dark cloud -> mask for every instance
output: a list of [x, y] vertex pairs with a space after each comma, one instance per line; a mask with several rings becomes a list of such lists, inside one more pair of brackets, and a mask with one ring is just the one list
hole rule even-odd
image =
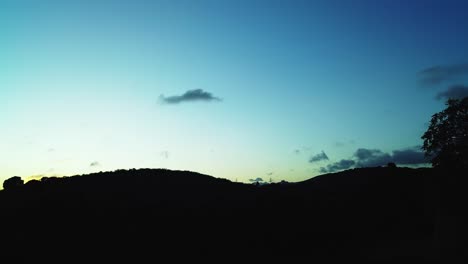
[[341, 170], [349, 169], [350, 168], [356, 164], [357, 163], [353, 160], [352, 160], [343, 159], [338, 162], [333, 163], [328, 165], [325, 167], [321, 167], [320, 170], [321, 173], [330, 173], [335, 172]]
[[354, 156], [356, 157], [357, 161], [356, 163], [357, 167], [372, 167], [381, 166], [387, 164], [387, 163], [392, 161], [392, 156], [387, 153], [382, 152], [381, 150], [375, 149], [370, 149], [360, 148], [355, 152]]
[[211, 93], [204, 91], [201, 89], [197, 89], [193, 90], [189, 90], [183, 94], [181, 95], [170, 96], [166, 97], [163, 95], [160, 96], [160, 98], [164, 103], [171, 104], [177, 104], [185, 102], [202, 101], [208, 102], [215, 101], [221, 101], [221, 99], [212, 95]]
[[265, 181], [261, 178], [259, 177], [255, 179], [249, 179], [250, 182], [261, 182]]
[[392, 154], [386, 153], [380, 150], [376, 149], [366, 149], [362, 148], [357, 150], [354, 155], [357, 159], [356, 164], [357, 167], [372, 167], [383, 166], [390, 162], [393, 162], [399, 164], [415, 165], [429, 163], [425, 156], [424, 152], [422, 152], [420, 146], [415, 147], [392, 151]]
[[388, 163], [393, 162], [397, 164], [410, 165], [421, 165], [426, 164], [430, 161], [425, 155], [420, 146], [413, 147], [392, 151], [392, 154], [387, 153], [377, 149], [358, 148], [354, 154], [352, 159], [344, 159], [320, 168], [320, 173], [330, 173], [355, 167], [375, 167], [387, 165]]
[[434, 85], [453, 80], [463, 75], [468, 75], [468, 65], [466, 62], [461, 64], [445, 65], [439, 65], [424, 69], [420, 73], [421, 78], [421, 82], [424, 84]]
[[445, 99], [443, 100], [452, 99], [461, 99], [468, 96], [468, 86], [462, 85], [454, 85], [450, 87], [446, 90], [446, 91], [438, 93], [436, 97], [437, 101], [438, 100]]
[[382, 153], [381, 151], [377, 149], [372, 149], [361, 148], [357, 149], [354, 155], [358, 160], [365, 160], [373, 157], [374, 156], [379, 155]]
[[422, 152], [420, 147], [413, 147], [415, 148], [411, 148], [402, 150], [397, 150], [393, 151], [393, 156], [392, 154], [393, 162], [394, 162], [398, 164], [409, 164], [407, 165], [421, 164], [428, 163], [429, 161], [427, 157], [425, 157], [425, 153], [423, 151]]
[[324, 160], [329, 160], [328, 156], [326, 155], [324, 151], [322, 151], [322, 152], [313, 156], [309, 159], [309, 162], [312, 163]]
[[90, 163], [90, 167], [93, 167], [100, 166], [100, 163], [97, 161], [93, 161], [95, 162]]

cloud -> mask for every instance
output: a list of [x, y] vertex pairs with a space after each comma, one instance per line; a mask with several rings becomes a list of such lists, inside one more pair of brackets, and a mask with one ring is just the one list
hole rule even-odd
[[169, 157], [169, 152], [167, 151], [162, 151], [160, 154], [163, 158], [168, 159]]
[[269, 172], [269, 173], [266, 174], [270, 176], [274, 174], [273, 172]]
[[355, 165], [357, 163], [353, 160], [349, 159], [343, 159], [338, 162], [333, 163], [328, 165], [325, 167], [321, 167], [320, 170], [321, 173], [329, 173], [336, 172], [336, 171], [348, 169]]
[[337, 142], [336, 141], [334, 145], [337, 147], [341, 147], [345, 146], [345, 143], [338, 141]]
[[265, 181], [261, 178], [259, 177], [255, 179], [249, 179], [250, 182], [261, 182]]
[[165, 97], [164, 95], [161, 95], [160, 98], [164, 103], [171, 104], [177, 104], [185, 102], [202, 101], [208, 102], [215, 101], [221, 101], [221, 99], [212, 95], [211, 93], [204, 91], [201, 89], [197, 89], [193, 90], [189, 90], [183, 94], [181, 95], [177, 95]]
[[299, 154], [301, 153], [301, 150], [297, 149], [293, 151], [295, 152], [294, 153], [298, 155]]
[[443, 65], [439, 65], [424, 69], [420, 72], [421, 80], [423, 84], [433, 85], [440, 84], [444, 82], [453, 80], [459, 77], [464, 75], [468, 75], [468, 63], [461, 63], [463, 64]]
[[417, 164], [421, 164], [428, 163], [429, 161], [424, 152], [420, 150], [422, 148], [418, 146], [415, 146], [417, 147], [401, 150], [397, 150], [393, 151], [393, 156], [392, 154], [393, 162], [394, 162], [398, 164], [406, 164], [410, 165]]
[[454, 85], [450, 87], [446, 90], [446, 91], [438, 93], [436, 97], [437, 101], [438, 100], [445, 99], [443, 100], [452, 99], [461, 99], [468, 96], [468, 86], [462, 85]]
[[371, 158], [376, 155], [378, 155], [382, 153], [381, 151], [377, 149], [372, 149], [361, 148], [357, 149], [354, 155], [359, 160], [363, 160]]
[[95, 162], [90, 163], [90, 167], [93, 167], [100, 166], [100, 163], [97, 161], [93, 161]]
[[309, 162], [312, 163], [324, 160], [329, 160], [328, 156], [326, 155], [324, 151], [322, 151], [322, 152], [313, 156], [309, 159]]
[[358, 148], [351, 159], [344, 159], [334, 163], [329, 164], [325, 167], [320, 168], [320, 173], [330, 173], [355, 167], [375, 167], [387, 165], [388, 163], [393, 162], [397, 164], [412, 165], [420, 165], [429, 163], [429, 159], [425, 157], [425, 153], [422, 151], [420, 146], [413, 147], [392, 151], [392, 154], [387, 153], [377, 149]]
[[415, 147], [396, 150], [392, 151], [392, 154], [386, 153], [380, 150], [376, 149], [369, 149], [361, 148], [356, 151], [354, 155], [357, 159], [356, 163], [357, 167], [371, 167], [384, 166], [390, 162], [394, 162], [398, 164], [402, 164], [413, 165], [429, 163], [425, 156], [424, 152], [422, 152], [420, 146]]
[[387, 164], [387, 163], [392, 161], [392, 158], [390, 154], [382, 152], [381, 150], [375, 149], [370, 149], [360, 148], [355, 152], [354, 156], [358, 159], [356, 163], [357, 167], [372, 167], [381, 166]]
[[349, 145], [355, 144], [355, 141], [353, 140], [348, 140], [346, 141], [336, 141], [334, 144], [335, 147], [343, 147]]

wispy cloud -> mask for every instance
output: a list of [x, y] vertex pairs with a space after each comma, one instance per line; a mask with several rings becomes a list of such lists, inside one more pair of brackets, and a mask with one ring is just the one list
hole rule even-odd
[[335, 147], [341, 147], [345, 146], [345, 143], [341, 142], [342, 141], [338, 141], [334, 143]]
[[170, 158], [169, 157], [169, 151], [163, 151], [160, 153], [161, 157], [162, 157], [166, 159]]
[[437, 100], [457, 99], [461, 99], [468, 96], [468, 86], [462, 85], [454, 85], [450, 87], [445, 91], [438, 93], [436, 97]]
[[97, 161], [92, 162], [90, 163], [90, 167], [95, 167], [100, 166], [100, 163]]
[[197, 89], [193, 90], [189, 90], [183, 94], [181, 95], [175, 95], [166, 97], [163, 95], [159, 96], [163, 103], [170, 104], [177, 104], [187, 102], [202, 101], [207, 102], [220, 101], [222, 100], [218, 97], [213, 96], [211, 93], [204, 91], [201, 89]]
[[460, 63], [462, 64], [442, 65], [438, 65], [430, 67], [420, 71], [420, 79], [423, 84], [430, 85], [435, 85], [450, 81], [456, 80], [459, 76], [468, 75], [468, 63]]

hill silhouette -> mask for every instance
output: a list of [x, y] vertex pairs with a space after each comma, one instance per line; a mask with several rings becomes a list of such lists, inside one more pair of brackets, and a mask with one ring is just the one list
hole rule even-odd
[[61, 178], [46, 178], [30, 181], [16, 188], [0, 191], [0, 210], [2, 217], [1, 247], [7, 255], [12, 255], [25, 261], [43, 259], [63, 254], [75, 260], [103, 259], [107, 261], [121, 260], [125, 258], [157, 260], [165, 256], [176, 258], [182, 256], [247, 256], [254, 253], [265, 260], [276, 256], [307, 257], [311, 260], [347, 260], [396, 261], [410, 259], [431, 262], [437, 259], [433, 249], [436, 215], [437, 194], [435, 169], [386, 168], [379, 167], [357, 169], [319, 176], [302, 182], [262, 185], [245, 184], [187, 171], [173, 171], [161, 169], [122, 170]]

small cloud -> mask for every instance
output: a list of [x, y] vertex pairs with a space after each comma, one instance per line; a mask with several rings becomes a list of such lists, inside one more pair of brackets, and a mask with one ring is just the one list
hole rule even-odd
[[270, 176], [274, 174], [273, 172], [266, 173], [268, 174], [266, 175]]
[[451, 81], [459, 77], [464, 75], [468, 75], [468, 63], [460, 63], [462, 64], [443, 65], [439, 65], [427, 68], [423, 70], [419, 73], [421, 77], [421, 83], [429, 85], [435, 85], [443, 83], [447, 81]]
[[445, 99], [443, 100], [452, 99], [461, 99], [468, 96], [468, 86], [462, 85], [454, 85], [450, 87], [446, 90], [446, 91], [438, 93], [436, 97], [437, 101], [438, 100]]
[[322, 152], [313, 156], [309, 159], [309, 162], [312, 163], [324, 160], [329, 160], [328, 156], [326, 155], [324, 151], [322, 151]]
[[337, 147], [341, 147], [345, 146], [345, 143], [341, 142], [338, 141], [337, 143], [336, 141], [334, 145]]
[[297, 155], [299, 155], [301, 152], [301, 150], [297, 149], [293, 151], [295, 152], [294, 153]]
[[169, 157], [169, 152], [167, 151], [162, 151], [160, 154], [163, 158], [168, 159]]
[[339, 161], [328, 165], [325, 167], [321, 167], [320, 170], [321, 173], [330, 173], [342, 170], [348, 169], [355, 165], [357, 163], [353, 160], [347, 159], [343, 159]]
[[90, 167], [95, 167], [100, 166], [100, 163], [97, 161], [93, 161], [95, 162], [90, 163]]
[[46, 151], [49, 152], [54, 152], [56, 150], [54, 148], [50, 148]]
[[221, 101], [221, 99], [212, 95], [211, 93], [204, 91], [201, 89], [197, 89], [193, 90], [189, 90], [183, 94], [181, 95], [177, 95], [165, 97], [164, 95], [161, 95], [160, 98], [164, 103], [171, 104], [177, 104], [185, 102], [202, 101], [208, 102], [217, 101]]
[[249, 179], [250, 182], [261, 182], [265, 181], [261, 178], [259, 177], [255, 179]]

